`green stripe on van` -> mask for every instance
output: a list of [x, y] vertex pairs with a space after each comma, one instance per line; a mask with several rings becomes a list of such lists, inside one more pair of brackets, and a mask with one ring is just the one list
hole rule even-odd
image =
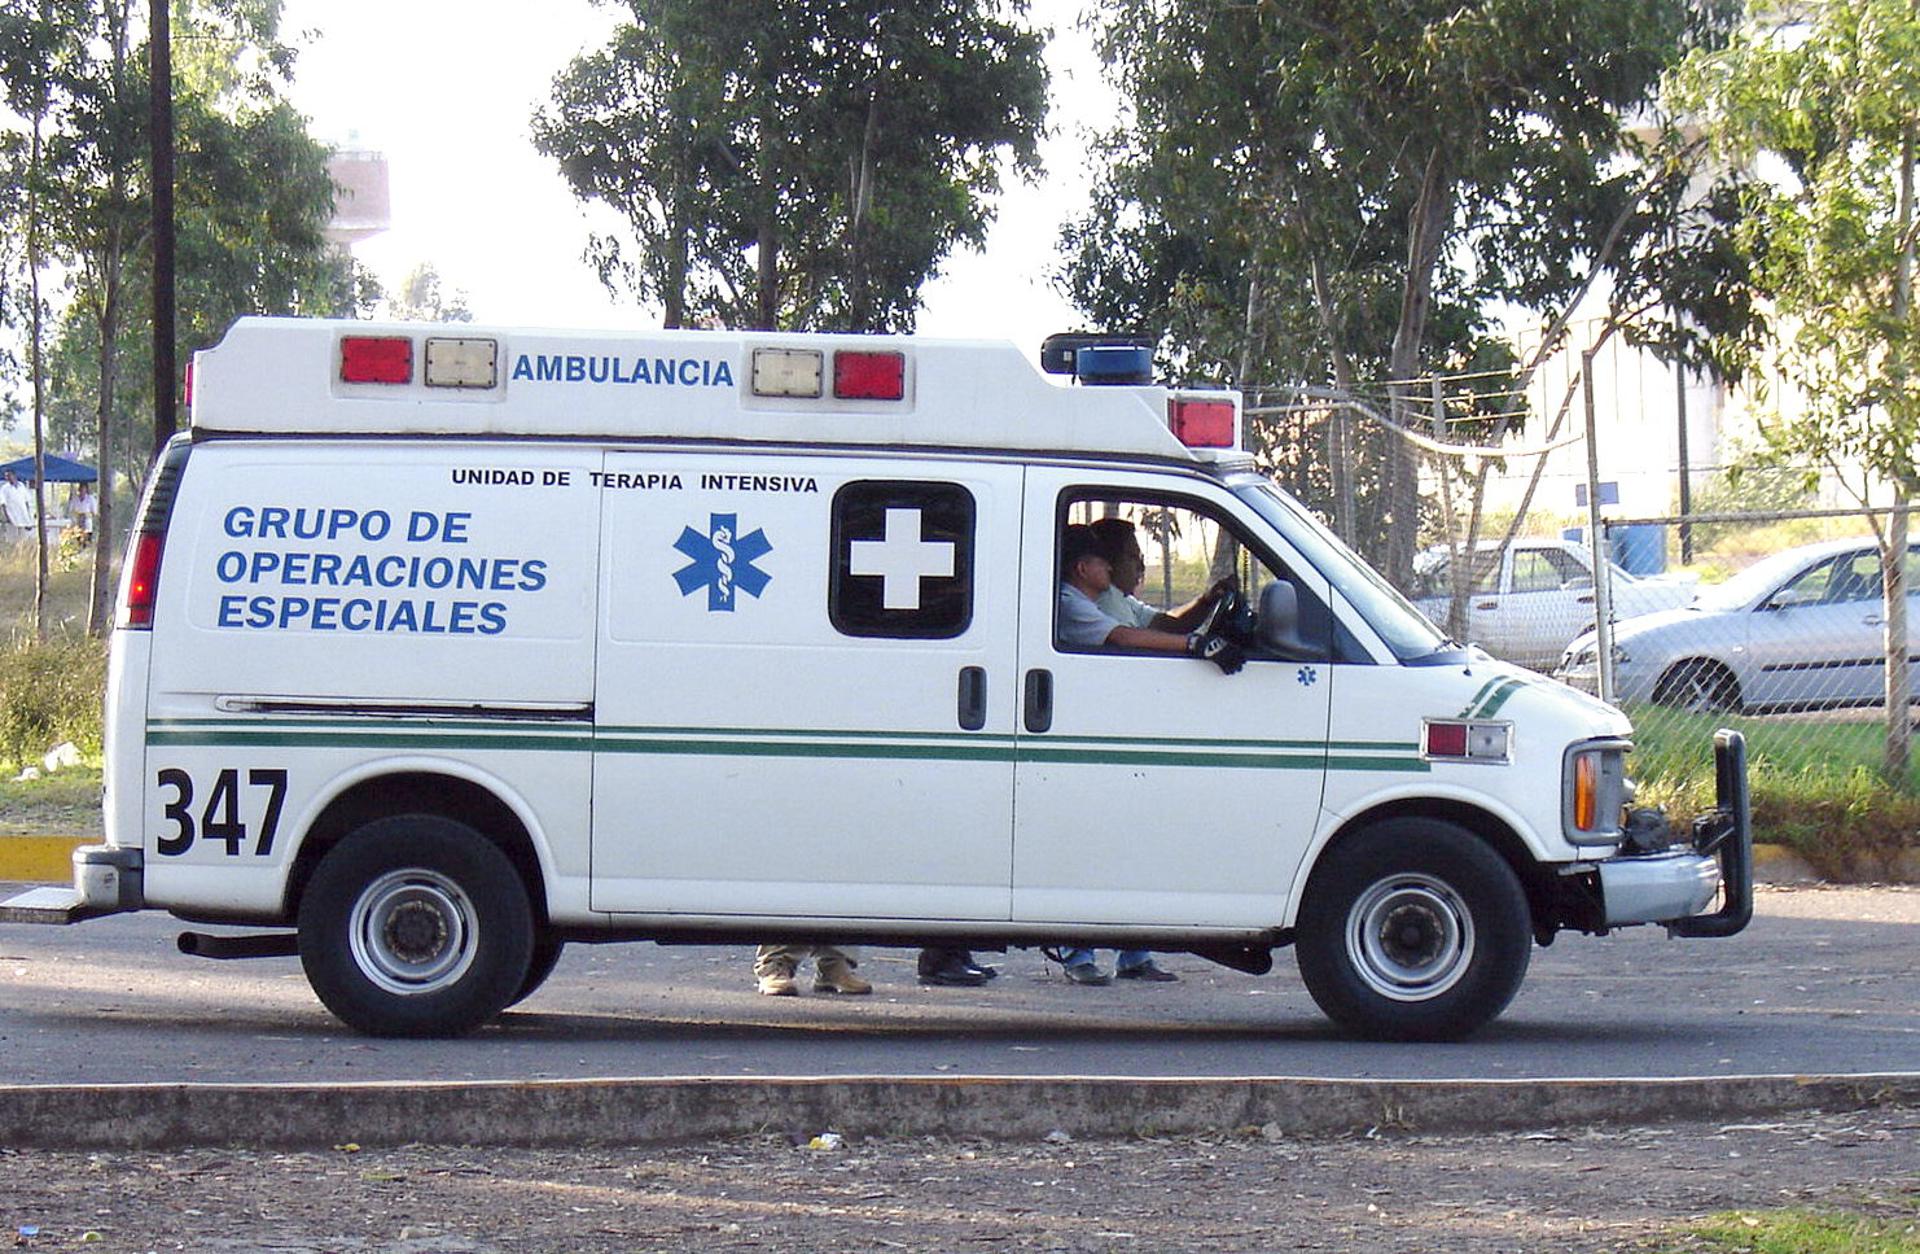
[[1413, 743], [1273, 741], [1222, 738], [1015, 736], [995, 733], [911, 732], [621, 726], [590, 730], [578, 724], [538, 728], [519, 720], [367, 719], [153, 719], [146, 740], [154, 746], [197, 746], [561, 752], [703, 757], [707, 756], [974, 761], [1014, 761], [1255, 769], [1427, 772]]

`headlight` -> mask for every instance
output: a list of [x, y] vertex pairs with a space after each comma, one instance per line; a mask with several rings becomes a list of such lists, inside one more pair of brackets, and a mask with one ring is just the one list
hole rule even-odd
[[1585, 742], [1568, 749], [1563, 764], [1563, 829], [1568, 841], [1578, 845], [1618, 844], [1624, 810], [1630, 792], [1623, 764], [1631, 743], [1619, 740]]
[[[1597, 647], [1592, 644], [1569, 650], [1563, 660], [1563, 667], [1569, 669], [1594, 667], [1597, 656]], [[1616, 643], [1611, 647], [1611, 655], [1615, 665], [1630, 662], [1630, 657], [1624, 646]]]

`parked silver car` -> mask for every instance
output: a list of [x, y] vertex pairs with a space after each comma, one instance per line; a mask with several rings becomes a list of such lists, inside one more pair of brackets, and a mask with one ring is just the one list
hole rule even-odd
[[[1695, 710], [1807, 709], [1879, 703], [1884, 697], [1884, 609], [1879, 552], [1870, 540], [1840, 540], [1802, 546], [1770, 556], [1722, 584], [1704, 588], [1690, 607], [1622, 620], [1614, 628], [1614, 699], [1621, 703], [1650, 701]], [[1598, 690], [1595, 633], [1589, 630], [1569, 645], [1555, 676], [1590, 692]], [[1906, 555], [1908, 650], [1912, 654], [1916, 619], [1920, 619], [1920, 544], [1913, 545]], [[1913, 668], [1914, 697], [1920, 700], [1920, 665]]]

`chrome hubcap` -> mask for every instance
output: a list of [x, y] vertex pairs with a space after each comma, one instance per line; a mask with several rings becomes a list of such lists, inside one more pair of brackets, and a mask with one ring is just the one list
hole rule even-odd
[[369, 885], [356, 901], [350, 921], [349, 942], [356, 965], [371, 981], [387, 992], [403, 995], [428, 994], [456, 983], [472, 964], [477, 936], [473, 904], [455, 881], [430, 870], [412, 868], [390, 872]]
[[1349, 912], [1346, 929], [1348, 954], [1355, 970], [1372, 991], [1396, 1001], [1424, 1001], [1446, 992], [1463, 977], [1473, 958], [1475, 939], [1471, 915], [1462, 897], [1446, 882], [1423, 874], [1399, 874], [1380, 880], [1363, 893]]

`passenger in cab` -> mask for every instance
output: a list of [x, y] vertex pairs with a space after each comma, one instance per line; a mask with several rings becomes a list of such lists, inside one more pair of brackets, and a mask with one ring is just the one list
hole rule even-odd
[[[1102, 609], [1099, 600], [1115, 587], [1113, 567], [1091, 526], [1076, 524], [1064, 528], [1061, 545], [1061, 584], [1058, 597], [1057, 633], [1061, 645], [1081, 649], [1115, 648], [1185, 654], [1215, 663], [1225, 674], [1233, 674], [1244, 666], [1244, 651], [1225, 635], [1178, 632], [1152, 626], [1129, 625]], [[1169, 625], [1177, 622], [1176, 615], [1164, 615]], [[1219, 596], [1212, 588], [1202, 599]], [[1185, 616], [1191, 605], [1175, 613]]]

